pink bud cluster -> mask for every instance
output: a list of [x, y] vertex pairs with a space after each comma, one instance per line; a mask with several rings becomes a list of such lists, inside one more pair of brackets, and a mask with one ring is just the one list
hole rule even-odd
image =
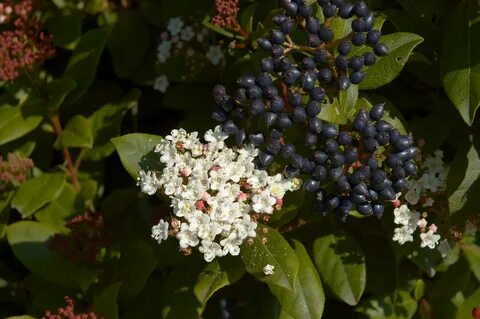
[[96, 213], [92, 213], [88, 212], [77, 216], [64, 225], [70, 230], [69, 234], [57, 234], [50, 243], [49, 248], [54, 251], [64, 256], [69, 260], [73, 262], [83, 262], [93, 264], [97, 261], [97, 257], [100, 250], [104, 247], [108, 246], [111, 240], [111, 234], [105, 231], [102, 214]]
[[239, 9], [239, 0], [216, 0], [216, 9], [217, 15], [213, 17], [212, 22], [214, 24], [221, 27], [228, 27], [233, 28], [238, 26], [237, 16]]
[[43, 62], [45, 60], [52, 57], [55, 53], [55, 49], [52, 43], [52, 37], [46, 34], [42, 30], [42, 24], [32, 16], [33, 9], [31, 0], [23, 0], [18, 3], [13, 5], [8, 1], [0, 5], [0, 24], [8, 24], [8, 29], [0, 33], [0, 81], [15, 80], [20, 74], [21, 70]]
[[24, 158], [16, 154], [12, 153], [8, 153], [6, 161], [0, 156], [0, 191], [16, 186], [24, 182], [27, 178], [28, 174], [34, 165], [33, 161], [29, 158]]
[[57, 313], [53, 313], [47, 310], [44, 316], [40, 319], [100, 319], [105, 318], [91, 311], [87, 313], [75, 313], [75, 303], [73, 299], [67, 296], [64, 297], [67, 306], [63, 307], [57, 309]]

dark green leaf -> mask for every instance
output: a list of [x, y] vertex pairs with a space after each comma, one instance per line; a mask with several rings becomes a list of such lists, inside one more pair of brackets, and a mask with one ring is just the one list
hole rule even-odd
[[119, 318], [117, 301], [117, 297], [121, 286], [122, 286], [122, 282], [118, 282], [113, 284], [112, 284], [103, 290], [94, 300], [94, 304], [93, 308], [96, 313], [100, 314], [106, 318], [113, 319], [117, 319]]
[[64, 78], [56, 79], [46, 85], [46, 92], [48, 96], [47, 103], [47, 110], [51, 112], [56, 112], [60, 107], [63, 103], [66, 97], [76, 86], [75, 81], [71, 78]]
[[214, 293], [222, 288], [234, 283], [242, 277], [245, 271], [245, 269], [241, 262], [236, 258], [225, 258], [225, 257], [220, 260], [211, 262], [207, 266], [200, 274], [194, 287], [194, 292], [197, 298], [201, 303], [206, 304], [207, 302]]
[[7, 238], [15, 256], [19, 259], [22, 264], [35, 274], [45, 279], [59, 284], [66, 287], [87, 289], [97, 277], [97, 271], [90, 269], [78, 264], [71, 263], [52, 251], [48, 247], [48, 242], [55, 234], [56, 229], [49, 225], [32, 221], [20, 221], [8, 226], [7, 231]]
[[61, 193], [66, 181], [66, 175], [63, 173], [46, 173], [34, 178], [33, 178], [22, 184], [12, 201], [12, 207], [19, 211], [23, 218], [26, 218], [45, 205], [56, 199]]
[[472, 271], [476, 278], [480, 281], [480, 246], [473, 244], [463, 244], [461, 247], [465, 255], [465, 256], [469, 263]]
[[55, 45], [70, 50], [74, 49], [80, 38], [82, 30], [82, 19], [80, 15], [76, 14], [71, 14], [67, 15], [56, 15], [49, 18], [46, 22], [46, 26], [50, 33], [53, 37], [53, 41]]
[[325, 283], [336, 296], [348, 304], [353, 305], [357, 304], [364, 290], [366, 281], [366, 273], [365, 258], [362, 251], [353, 238], [349, 236], [346, 232], [340, 231], [335, 233], [322, 236], [315, 240], [313, 247], [315, 265], [319, 271], [323, 283]]
[[82, 96], [89, 88], [95, 78], [98, 64], [102, 53], [106, 44], [107, 39], [110, 32], [109, 29], [95, 29], [89, 31], [83, 35], [75, 48], [64, 73], [64, 77], [69, 77], [73, 79], [77, 85], [73, 91], [69, 95], [69, 101], [72, 102]]
[[154, 257], [150, 247], [147, 243], [139, 240], [135, 240], [129, 244], [122, 252], [119, 269], [119, 274], [123, 283], [120, 294], [123, 296], [132, 297], [138, 294], [142, 290], [155, 267], [157, 263]]
[[[366, 68], [366, 76], [364, 81], [359, 86], [360, 89], [375, 89], [391, 82], [401, 71], [407, 62], [411, 53], [416, 46], [423, 42], [423, 38], [415, 34], [409, 33], [399, 32], [380, 37], [382, 42], [389, 48], [390, 53], [385, 57], [379, 58], [376, 64], [373, 66]], [[372, 49], [364, 47], [365, 48], [356, 53], [364, 53]]]
[[374, 297], [369, 299], [356, 310], [365, 314], [371, 319], [411, 319], [417, 310], [417, 301], [412, 297], [408, 291], [402, 290], [396, 290], [393, 294], [385, 297]]
[[478, 288], [473, 294], [468, 297], [459, 308], [456, 315], [455, 319], [467, 319], [472, 317], [472, 311], [475, 307], [479, 307], [480, 305], [480, 288]]
[[295, 284], [295, 293], [279, 287], [271, 286], [272, 291], [279, 301], [283, 311], [289, 314], [292, 318], [318, 319], [322, 318], [325, 300], [323, 289], [319, 275], [308, 253], [303, 245], [297, 241], [293, 241], [294, 250], [299, 262], [299, 272]]
[[0, 145], [7, 143], [25, 135], [36, 128], [41, 123], [43, 116], [39, 114], [38, 109], [37, 109], [40, 105], [36, 103], [32, 104], [26, 102], [14, 107], [6, 105], [0, 106]]
[[121, 78], [125, 78], [131, 75], [134, 70], [142, 63], [145, 55], [149, 46], [148, 30], [144, 22], [140, 19], [138, 15], [130, 11], [125, 11], [118, 14], [118, 19], [113, 28], [107, 44], [110, 54], [112, 57], [114, 69], [117, 75]]
[[135, 133], [111, 139], [118, 153], [124, 167], [131, 176], [135, 178], [137, 177], [140, 170], [146, 170], [154, 168], [157, 164], [158, 160], [153, 159], [155, 154], [153, 151], [155, 147], [162, 139], [162, 137], [154, 135]]
[[445, 29], [444, 42], [442, 56], [442, 82], [448, 96], [460, 113], [465, 122], [469, 125], [472, 125], [477, 110], [480, 105], [480, 26], [477, 21], [479, 8], [479, 3], [474, 0], [461, 0], [458, 5], [452, 13]]
[[[266, 283], [270, 286], [277, 286], [285, 289], [291, 292], [295, 292], [295, 285], [297, 276], [299, 269], [299, 262], [297, 257], [288, 243], [279, 232], [266, 226], [259, 225], [257, 229], [257, 236], [249, 242], [244, 243], [241, 247], [241, 256], [247, 271], [261, 281]], [[263, 268], [268, 264], [274, 266], [274, 275], [264, 275]]]
[[74, 148], [91, 148], [93, 144], [92, 124], [90, 120], [81, 115], [77, 115], [72, 117], [66, 125], [62, 133], [60, 134], [55, 142], [55, 146], [57, 149], [61, 149], [69, 147]]

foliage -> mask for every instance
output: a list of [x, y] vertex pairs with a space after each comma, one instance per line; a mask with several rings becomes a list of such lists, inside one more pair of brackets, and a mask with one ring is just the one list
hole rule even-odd
[[[400, 246], [391, 240], [395, 226], [392, 208], [387, 208], [381, 221], [355, 213], [344, 223], [312, 213], [311, 196], [298, 193], [285, 196], [285, 207], [266, 225], [259, 224], [256, 237], [242, 244], [240, 257], [219, 258], [208, 264], [197, 253], [185, 257], [171, 238], [159, 245], [150, 237], [152, 225], [172, 214], [166, 198], [144, 196], [135, 184], [139, 170], [158, 166], [152, 154], [155, 147], [174, 127], [202, 132], [215, 125], [210, 116], [214, 108], [213, 87], [220, 82], [231, 88], [243, 73], [258, 72], [264, 54], [256, 43], [272, 26], [271, 17], [280, 12], [278, 0], [241, 0], [237, 17], [221, 26], [213, 25], [216, 9], [214, 0], [121, 0], [34, 1], [35, 31], [41, 25], [55, 46], [34, 63], [25, 64], [0, 83], [0, 318], [47, 318], [46, 311], [74, 304], [76, 311], [107, 318], [471, 318], [473, 308], [480, 307], [480, 221], [479, 209], [480, 175], [480, 122], [477, 110], [480, 105], [480, 38], [478, 0], [437, 1], [389, 0], [367, 0], [382, 30], [382, 40], [390, 49], [390, 55], [380, 58], [375, 66], [367, 67], [365, 81], [333, 96], [319, 115], [321, 119], [342, 126], [352, 122], [356, 112], [381, 102], [386, 103], [387, 121], [403, 132], [423, 141], [422, 154], [424, 158], [441, 148], [449, 170], [446, 191], [434, 193], [442, 208], [429, 213], [444, 240], [441, 251], [419, 248], [417, 242]], [[0, 32], [13, 32], [7, 8], [9, 1], [0, 3]], [[188, 25], [192, 32], [173, 34], [170, 19], [181, 17], [184, 31]], [[349, 25], [338, 19], [331, 24], [339, 34], [349, 34]], [[165, 38], [173, 43], [167, 54], [158, 47]], [[91, 215], [102, 216], [95, 222], [78, 222]], [[76, 258], [65, 250], [88, 254], [88, 258]], [[265, 275], [264, 265], [274, 265], [274, 274]], [[96, 240], [91, 246], [76, 237]], [[10, 47], [0, 42], [0, 50]]]

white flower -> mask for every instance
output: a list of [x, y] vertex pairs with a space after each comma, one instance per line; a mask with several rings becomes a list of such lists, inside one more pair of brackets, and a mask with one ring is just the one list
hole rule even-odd
[[154, 171], [148, 171], [146, 172], [142, 170], [140, 171], [139, 172], [139, 176], [137, 179], [137, 186], [141, 186], [141, 191], [146, 194], [151, 195], [155, 194], [161, 184], [156, 175]]
[[441, 241], [437, 247], [437, 249], [440, 253], [442, 257], [443, 258], [444, 258], [450, 253], [451, 249], [450, 244], [449, 246], [448, 240], [445, 239]]
[[427, 225], [427, 220], [424, 218], [420, 219], [417, 223], [417, 226], [420, 228], [425, 228]]
[[407, 226], [404, 226], [396, 228], [395, 227], [394, 232], [393, 241], [397, 241], [400, 245], [402, 245], [409, 241], [413, 241], [413, 237], [412, 234], [413, 232], [411, 228]]
[[205, 142], [206, 141], [210, 143], [208, 144], [218, 149], [223, 149], [224, 145], [223, 141], [227, 139], [228, 138], [228, 134], [227, 134], [222, 130], [221, 126], [216, 126], [212, 132], [212, 130], [208, 130], [204, 135]]
[[431, 249], [434, 249], [441, 237], [439, 236], [441, 235], [436, 234], [431, 230], [430, 230], [425, 233], [421, 233], [420, 236], [420, 237], [422, 241], [421, 246], [422, 248], [427, 247]]
[[398, 208], [395, 208], [394, 211], [394, 217], [395, 215], [394, 222], [395, 224], [404, 225], [408, 225], [411, 217], [411, 212], [407, 205], [402, 205]]
[[424, 203], [421, 205], [424, 207], [429, 207], [433, 206], [434, 202], [434, 199], [430, 197], [426, 198]]
[[271, 194], [269, 190], [264, 190], [257, 194], [252, 197], [253, 206], [252, 206], [254, 211], [258, 213], [262, 213], [271, 214], [273, 213], [273, 208], [272, 206], [276, 204], [276, 198], [271, 196]]
[[170, 53], [172, 45], [172, 42], [166, 40], [161, 42], [160, 43], [157, 48], [157, 58], [160, 63], [163, 63], [169, 58], [171, 53]]
[[186, 26], [181, 33], [181, 39], [185, 41], [190, 41], [195, 35], [195, 34], [192, 27], [190, 26]]
[[217, 45], [215, 46], [210, 46], [207, 53], [206, 54], [207, 59], [214, 65], [218, 65], [224, 57], [224, 54], [222, 50], [221, 46]]
[[184, 25], [184, 22], [183, 22], [181, 17], [175, 17], [177, 18], [172, 18], [168, 21], [167, 26], [168, 31], [169, 31], [172, 36], [175, 36], [181, 32]]
[[268, 276], [274, 274], [274, 268], [276, 268], [272, 265], [268, 264], [264, 266], [263, 269], [264, 274]]
[[169, 82], [166, 76], [164, 75], [163, 75], [156, 78], [154, 84], [154, 89], [163, 93], [165, 93], [169, 85]]
[[202, 240], [202, 244], [199, 248], [199, 251], [204, 254], [204, 257], [205, 261], [210, 262], [217, 256], [221, 256], [222, 254], [222, 250], [221, 246], [217, 243], [206, 240]]
[[408, 203], [412, 205], [416, 205], [418, 202], [420, 198], [420, 196], [424, 189], [422, 183], [417, 181], [413, 181], [409, 183], [409, 189], [407, 193], [405, 195], [405, 199]]
[[158, 224], [152, 227], [152, 232], [151, 237], [158, 241], [158, 243], [161, 243], [162, 240], [166, 240], [168, 237], [168, 233], [169, 223], [163, 220], [163, 219], [161, 220], [160, 220]]

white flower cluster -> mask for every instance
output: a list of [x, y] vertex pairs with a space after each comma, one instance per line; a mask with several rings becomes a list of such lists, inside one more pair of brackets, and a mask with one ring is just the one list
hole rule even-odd
[[[405, 198], [408, 203], [415, 205], [418, 203], [421, 197], [425, 192], [429, 191], [434, 193], [445, 190], [448, 172], [448, 168], [443, 161], [443, 152], [440, 150], [436, 150], [434, 154], [426, 158], [421, 167], [424, 172], [420, 178], [421, 179], [409, 181], [409, 191], [405, 194]], [[426, 206], [433, 206], [433, 198], [427, 198], [424, 204]]]
[[440, 235], [436, 234], [437, 228], [433, 223], [427, 229], [427, 224], [426, 215], [422, 215], [415, 211], [411, 211], [409, 207], [405, 204], [394, 209], [394, 223], [401, 226], [394, 229], [394, 233], [393, 240], [398, 242], [401, 245], [413, 241], [413, 233], [419, 228], [421, 232], [420, 237], [422, 241], [421, 248], [428, 247], [431, 249], [435, 248], [440, 239]]
[[299, 180], [284, 179], [282, 175], [269, 176], [266, 171], [255, 169], [254, 160], [259, 151], [251, 145], [233, 149], [226, 147], [224, 142], [228, 135], [218, 126], [213, 130], [207, 131], [204, 136], [205, 143], [201, 143], [197, 132], [189, 133], [182, 129], [173, 131], [156, 147], [155, 152], [159, 154], [159, 160], [165, 166], [162, 172], [139, 172], [138, 184], [144, 193], [151, 195], [160, 190], [171, 199], [174, 217], [170, 223], [171, 229], [166, 221], [161, 220], [159, 224], [152, 228], [152, 237], [159, 242], [166, 239], [169, 232], [179, 240], [180, 248], [185, 250], [198, 246], [206, 261], [210, 262], [216, 257], [228, 255], [239, 255], [240, 246], [246, 238], [256, 236], [257, 219], [270, 215], [282, 206], [284, 194], [288, 191], [295, 191], [301, 186]]

